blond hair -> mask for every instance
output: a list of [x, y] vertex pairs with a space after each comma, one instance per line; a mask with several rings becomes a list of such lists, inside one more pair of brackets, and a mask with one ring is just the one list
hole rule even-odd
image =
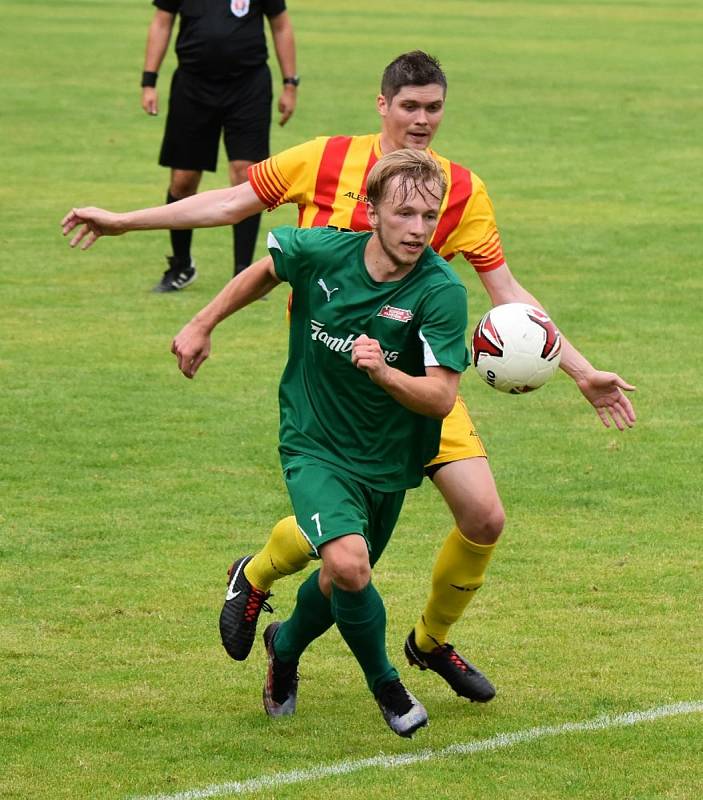
[[434, 158], [424, 151], [409, 149], [400, 149], [383, 156], [373, 167], [368, 174], [366, 186], [368, 199], [371, 204], [378, 205], [384, 198], [390, 182], [396, 177], [400, 176], [394, 200], [398, 197], [401, 204], [405, 201], [413, 190], [424, 196], [428, 193], [441, 202], [446, 192], [447, 182], [444, 172]]

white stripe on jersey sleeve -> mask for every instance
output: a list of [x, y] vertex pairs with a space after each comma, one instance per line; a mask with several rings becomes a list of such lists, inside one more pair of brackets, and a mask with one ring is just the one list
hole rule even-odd
[[269, 232], [267, 238], [267, 248], [269, 249], [273, 248], [277, 249], [282, 252], [283, 252], [282, 248], [280, 244], [272, 232]]
[[432, 366], [430, 367], [440, 366], [439, 363], [434, 354], [431, 347], [427, 341], [421, 330], [419, 330], [419, 336], [423, 344], [424, 359], [424, 363], [425, 367]]

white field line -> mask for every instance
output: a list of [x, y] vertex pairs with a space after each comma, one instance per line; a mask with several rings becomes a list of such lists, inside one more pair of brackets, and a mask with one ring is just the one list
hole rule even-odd
[[465, 756], [534, 741], [538, 739], [572, 733], [599, 731], [642, 723], [679, 715], [703, 712], [703, 701], [691, 701], [667, 705], [642, 711], [633, 711], [614, 716], [606, 715], [582, 722], [568, 722], [552, 726], [542, 726], [515, 732], [498, 734], [489, 738], [472, 742], [451, 745], [437, 750], [425, 749], [414, 753], [394, 755], [379, 755], [363, 759], [349, 760], [298, 770], [270, 774], [244, 780], [215, 784], [199, 789], [192, 789], [173, 794], [164, 794], [136, 797], [130, 800], [204, 800], [208, 798], [231, 796], [241, 796], [258, 791], [299, 783], [307, 783], [338, 775], [344, 775], [368, 768], [395, 768], [452, 756]]

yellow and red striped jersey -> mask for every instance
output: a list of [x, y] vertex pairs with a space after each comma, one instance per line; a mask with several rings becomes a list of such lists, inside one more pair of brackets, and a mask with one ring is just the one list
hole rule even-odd
[[[360, 136], [320, 137], [286, 150], [249, 168], [249, 180], [258, 197], [271, 210], [284, 203], [296, 203], [299, 209], [298, 222], [299, 227], [330, 226], [357, 231], [370, 229], [366, 212], [366, 178], [371, 168], [381, 156], [380, 133]], [[448, 179], [448, 190], [441, 206], [438, 224], [430, 246], [448, 261], [461, 252], [479, 273], [499, 268], [505, 261], [492, 204], [482, 180], [469, 170], [429, 150], [442, 167]]]

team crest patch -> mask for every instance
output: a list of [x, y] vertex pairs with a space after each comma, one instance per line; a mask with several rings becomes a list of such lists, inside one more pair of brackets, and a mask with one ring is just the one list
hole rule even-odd
[[249, 12], [250, 6], [250, 0], [231, 0], [230, 6], [232, 12], [235, 17], [243, 17]]
[[378, 313], [378, 316], [394, 320], [399, 322], [406, 323], [413, 319], [413, 313], [409, 310], [399, 308], [388, 305], [384, 305]]

